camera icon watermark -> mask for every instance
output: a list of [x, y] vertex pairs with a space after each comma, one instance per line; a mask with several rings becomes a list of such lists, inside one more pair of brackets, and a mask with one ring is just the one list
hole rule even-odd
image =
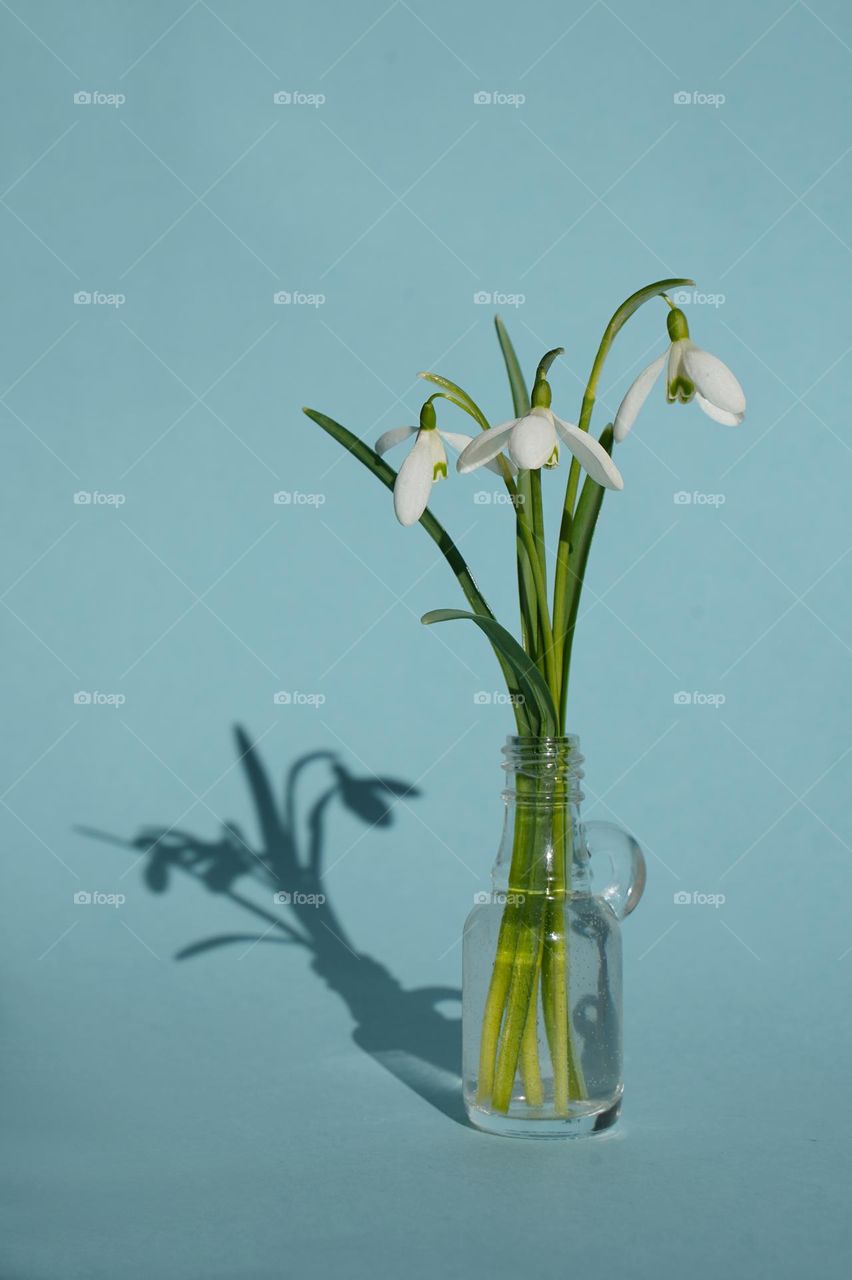
[[473, 304], [478, 305], [492, 305], [502, 307], [512, 307], [516, 309], [525, 304], [526, 300], [526, 295], [522, 293], [506, 292], [498, 290], [493, 291], [479, 290], [473, 293]]
[[680, 506], [692, 505], [718, 508], [726, 504], [727, 499], [725, 494], [711, 493], [706, 493], [698, 491], [675, 491], [673, 495], [673, 504]]
[[73, 893], [73, 901], [74, 905], [110, 906], [116, 909], [122, 906], [126, 901], [126, 895], [119, 893], [106, 893], [99, 891], [90, 891], [80, 890]]
[[275, 106], [307, 106], [317, 109], [325, 104], [327, 100], [326, 95], [322, 93], [310, 93], [299, 90], [291, 91], [275, 91], [271, 97]]
[[674, 891], [673, 896], [673, 905], [690, 905], [711, 906], [717, 909], [726, 903], [726, 895], [722, 893], [710, 894], [698, 891]]
[[681, 106], [689, 105], [696, 106], [708, 106], [718, 109], [726, 103], [726, 95], [722, 93], [708, 93], [700, 91], [676, 91], [673, 95], [674, 105]]
[[279, 290], [273, 293], [273, 304], [278, 305], [305, 306], [318, 308], [326, 303], [327, 299], [324, 293], [309, 293], [297, 290], [293, 291]]
[[278, 491], [273, 494], [273, 503], [278, 506], [297, 506], [318, 508], [326, 503], [326, 495], [322, 493], [306, 493], [298, 491]]
[[691, 705], [700, 706], [710, 706], [717, 710], [727, 702], [725, 693], [720, 693], [680, 690], [673, 695], [673, 704], [679, 706]]
[[122, 293], [109, 293], [98, 290], [91, 291], [79, 290], [73, 293], [73, 304], [79, 306], [108, 306], [117, 309], [126, 304], [126, 295]]
[[473, 501], [475, 505], [511, 505], [517, 507], [522, 506], [525, 501], [525, 496], [520, 493], [512, 494], [502, 491], [491, 492], [479, 490], [473, 493]]
[[119, 493], [106, 493], [98, 491], [76, 491], [73, 496], [73, 505], [84, 506], [106, 506], [118, 508], [124, 505], [126, 501], [126, 495]]
[[79, 90], [73, 94], [73, 103], [77, 106], [110, 106], [117, 110], [126, 103], [126, 96], [122, 93], [109, 93], [98, 90], [92, 91]]
[[306, 692], [279, 690], [273, 694], [273, 704], [277, 706], [306, 706], [318, 709], [326, 703], [326, 695], [318, 692]]
[[517, 109], [526, 102], [526, 95], [522, 93], [508, 93], [501, 91], [478, 91], [473, 93], [473, 103], [477, 106], [505, 106]]
[[696, 289], [692, 290], [678, 289], [671, 294], [671, 299], [677, 307], [696, 305], [705, 305], [718, 308], [726, 303], [726, 295], [722, 293], [704, 293]]
[[73, 694], [73, 704], [79, 706], [109, 706], [117, 709], [126, 704], [126, 696], [120, 693], [106, 693], [98, 691], [79, 690]]
[[520, 706], [524, 704], [525, 700], [523, 694], [510, 694], [504, 691], [485, 691], [481, 690], [474, 693], [473, 698], [474, 705]]
[[494, 891], [480, 891], [474, 894], [473, 899], [475, 905], [486, 905], [491, 904], [504, 905], [522, 905], [526, 900], [524, 894], [514, 892]]

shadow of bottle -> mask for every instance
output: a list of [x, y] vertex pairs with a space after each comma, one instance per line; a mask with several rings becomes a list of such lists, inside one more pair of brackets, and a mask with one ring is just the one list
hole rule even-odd
[[[442, 1013], [439, 1004], [461, 1000], [458, 988], [437, 986], [406, 990], [387, 968], [372, 957], [358, 951], [330, 902], [323, 874], [327, 853], [327, 815], [336, 802], [371, 829], [387, 828], [394, 822], [394, 801], [419, 796], [416, 787], [392, 778], [354, 775], [332, 750], [307, 753], [293, 762], [285, 778], [283, 800], [279, 805], [261, 758], [242, 727], [234, 729], [239, 760], [246, 777], [260, 835], [259, 848], [251, 846], [236, 823], [224, 823], [219, 840], [207, 841], [173, 827], [145, 827], [129, 842], [83, 826], [78, 831], [141, 853], [145, 860], [144, 881], [153, 893], [165, 893], [175, 872], [189, 875], [207, 890], [224, 896], [267, 925], [265, 932], [217, 934], [184, 947], [174, 958], [182, 961], [228, 945], [270, 942], [300, 947], [309, 953], [313, 970], [345, 1002], [355, 1024], [352, 1034], [355, 1044], [433, 1106], [458, 1123], [468, 1125], [460, 1094], [461, 1022]], [[325, 766], [327, 783], [306, 809], [303, 836], [298, 802], [307, 771], [314, 763]], [[235, 886], [244, 879], [265, 886], [275, 910], [266, 908]]]

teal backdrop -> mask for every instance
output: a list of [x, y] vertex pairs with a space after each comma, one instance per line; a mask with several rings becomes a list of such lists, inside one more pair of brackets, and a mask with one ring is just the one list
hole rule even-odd
[[[0, 4], [2, 49], [2, 578], [2, 1164], [2, 1280], [267, 1280], [279, 1276], [584, 1276], [847, 1275], [852, 965], [850, 383], [852, 11], [842, 0], [581, 0], [274, 3], [270, 0], [15, 0]], [[461, 602], [457, 584], [421, 530], [397, 526], [388, 493], [299, 412], [316, 405], [367, 438], [417, 419], [424, 368], [458, 379], [498, 422], [510, 408], [492, 321], [501, 312], [528, 374], [547, 347], [566, 347], [552, 374], [556, 412], [573, 421], [602, 327], [622, 298], [670, 274], [695, 277], [684, 306], [696, 340], [729, 363], [748, 392], [747, 422], [733, 430], [654, 395], [618, 456], [627, 486], [605, 502], [575, 653], [570, 719], [587, 759], [585, 814], [635, 831], [649, 858], [648, 894], [626, 927], [626, 1097], [614, 1135], [578, 1145], [519, 1143], [482, 1136], [463, 1123], [457, 1089], [460, 933], [475, 893], [485, 889], [501, 826], [500, 745], [512, 722], [488, 645], [468, 628], [423, 629], [420, 613]], [[491, 478], [451, 476], [433, 495], [499, 616], [515, 626], [511, 518]], [[664, 305], [652, 303], [621, 334], [601, 383], [600, 428], [636, 372], [664, 347]], [[544, 480], [553, 530], [565, 467]], [[295, 871], [323, 853], [322, 877]]]

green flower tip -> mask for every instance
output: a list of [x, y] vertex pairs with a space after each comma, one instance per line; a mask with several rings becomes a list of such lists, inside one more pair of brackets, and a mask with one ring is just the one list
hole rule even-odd
[[669, 336], [672, 342], [690, 338], [688, 324], [685, 314], [678, 308], [673, 306], [667, 316], [667, 327]]
[[532, 408], [550, 408], [552, 399], [551, 389], [549, 383], [545, 378], [538, 378], [533, 388], [531, 399]]
[[423, 405], [420, 412], [420, 430], [435, 430], [437, 421], [436, 414], [432, 401], [433, 397], [430, 397]]

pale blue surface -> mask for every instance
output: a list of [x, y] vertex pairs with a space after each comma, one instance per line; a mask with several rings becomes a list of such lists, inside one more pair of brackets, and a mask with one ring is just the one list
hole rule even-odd
[[[674, 2], [308, 4], [22, 0], [0, 9], [5, 130], [0, 384], [6, 391], [2, 492], [3, 834], [3, 1280], [266, 1280], [276, 1275], [585, 1276], [847, 1275], [852, 843], [849, 809], [849, 351], [852, 14], [842, 0]], [[350, 771], [417, 782], [388, 832], [335, 805], [326, 824], [327, 892], [347, 937], [412, 989], [458, 986], [460, 926], [497, 846], [503, 708], [473, 700], [500, 685], [486, 645], [462, 628], [426, 632], [418, 614], [460, 599], [427, 538], [394, 525], [389, 497], [297, 411], [313, 403], [370, 437], [417, 414], [419, 368], [440, 367], [503, 418], [508, 405], [484, 291], [525, 294], [523, 306], [502, 308], [528, 371], [548, 345], [568, 349], [553, 378], [556, 410], [572, 419], [602, 325], [627, 292], [665, 274], [691, 274], [724, 305], [691, 305], [694, 337], [731, 363], [749, 393], [749, 419], [738, 433], [654, 399], [619, 456], [628, 488], [606, 504], [575, 661], [573, 723], [588, 758], [587, 814], [624, 822], [650, 850], [648, 896], [626, 928], [627, 1103], [614, 1137], [573, 1147], [490, 1140], [457, 1123], [433, 1081], [413, 1091], [351, 1040], [353, 1018], [299, 950], [249, 942], [269, 925], [178, 874], [165, 895], [149, 892], [131, 855], [74, 830], [84, 824], [132, 840], [144, 826], [175, 826], [211, 842], [227, 820], [259, 839], [230, 727], [245, 724], [276, 784], [305, 750], [334, 749]], [[514, 620], [507, 511], [473, 501], [491, 482], [450, 478], [433, 505], [458, 536], [498, 614]], [[624, 332], [602, 384], [610, 412], [637, 366], [662, 346], [663, 306], [654, 304]], [[233, 932], [247, 939], [176, 963], [183, 946]], [[678, 689], [725, 694], [725, 706], [673, 705]], [[74, 905], [77, 890], [125, 894], [123, 907]], [[324, 706], [273, 704], [276, 689], [323, 694]], [[73, 305], [79, 291], [125, 294], [123, 307]], [[74, 705], [77, 690], [121, 693], [124, 706]], [[475, 91], [526, 95], [522, 107], [474, 105]], [[324, 306], [272, 304], [277, 290], [326, 295]], [[726, 895], [724, 906], [674, 905], [676, 891]], [[124, 105], [74, 105], [74, 92], [124, 93]], [[274, 92], [324, 93], [324, 105], [274, 105]], [[380, 1043], [389, 1007], [380, 987], [367, 1040]], [[724, 495], [724, 506], [674, 504], [677, 490]], [[123, 506], [73, 504], [75, 491], [125, 495]], [[324, 495], [324, 506], [272, 503], [277, 490]], [[676, 91], [726, 95], [724, 105], [674, 104]], [[267, 891], [243, 881], [236, 890], [286, 919]], [[319, 762], [301, 794], [317, 799], [330, 776]]]

